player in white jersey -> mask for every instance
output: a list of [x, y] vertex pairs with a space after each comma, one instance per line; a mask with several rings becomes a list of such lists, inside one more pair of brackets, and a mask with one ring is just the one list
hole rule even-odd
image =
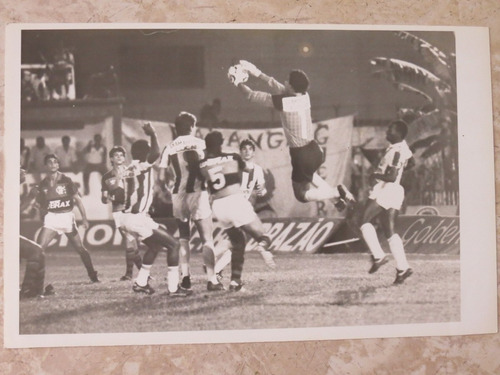
[[297, 200], [303, 203], [313, 201], [332, 199], [339, 210], [343, 209], [348, 201], [354, 201], [353, 196], [344, 185], [340, 184], [335, 188], [331, 187], [316, 172], [324, 161], [324, 153], [314, 138], [310, 98], [308, 92], [309, 80], [306, 74], [300, 70], [292, 70], [289, 75], [289, 80], [283, 84], [259, 70], [255, 65], [242, 59], [239, 63], [245, 71], [264, 82], [271, 89], [272, 93], [252, 90], [242, 82], [237, 81], [233, 82], [243, 93], [250, 102], [277, 110], [279, 113], [283, 129], [289, 146], [292, 166], [292, 183], [294, 194]]
[[126, 231], [138, 237], [148, 248], [143, 257], [142, 265], [133, 286], [133, 291], [139, 293], [152, 294], [156, 291], [149, 284], [151, 268], [158, 254], [163, 248], [167, 248], [167, 262], [168, 266], [167, 277], [169, 296], [174, 297], [184, 297], [192, 293], [180, 287], [179, 282], [179, 241], [170, 235], [165, 227], [155, 222], [148, 213], [153, 197], [153, 186], [155, 181], [153, 165], [160, 155], [159, 145], [155, 131], [151, 124], [147, 123], [143, 127], [144, 133], [150, 137], [151, 145], [145, 140], [138, 140], [133, 143], [131, 149], [132, 162], [121, 175], [124, 180], [125, 200], [121, 224]]
[[390, 250], [396, 262], [397, 275], [394, 284], [400, 284], [413, 273], [407, 261], [401, 237], [395, 231], [395, 221], [404, 200], [404, 189], [401, 185], [402, 172], [412, 158], [412, 153], [405, 140], [408, 130], [407, 125], [402, 121], [394, 121], [389, 126], [385, 137], [391, 144], [386, 150], [376, 170], [372, 176], [375, 182], [363, 210], [360, 229], [362, 236], [370, 250], [372, 263], [369, 273], [374, 273], [383, 265], [388, 262], [388, 257], [383, 250], [378, 239], [377, 232], [371, 222], [375, 217], [380, 217], [382, 226], [389, 243]]
[[206, 268], [208, 281], [207, 289], [211, 291], [221, 287], [214, 272], [214, 252], [212, 214], [209, 199], [204, 180], [199, 168], [199, 160], [204, 158], [205, 142], [194, 136], [196, 128], [196, 117], [188, 112], [181, 112], [175, 120], [177, 138], [168, 144], [163, 150], [160, 163], [160, 168], [173, 170], [175, 180], [172, 192], [173, 214], [177, 220], [180, 236], [180, 262], [182, 277], [181, 286], [186, 289], [191, 289], [190, 271], [189, 267], [190, 253], [189, 243], [190, 239], [190, 219], [194, 222], [201, 238], [204, 263]]

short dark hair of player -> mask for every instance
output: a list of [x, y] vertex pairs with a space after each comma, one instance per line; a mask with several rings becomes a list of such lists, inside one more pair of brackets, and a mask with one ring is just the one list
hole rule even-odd
[[245, 139], [240, 143], [239, 148], [240, 150], [244, 148], [246, 146], [250, 146], [255, 152], [255, 144], [249, 139]]
[[122, 152], [125, 157], [126, 153], [125, 149], [121, 146], [114, 146], [114, 148], [113, 146], [109, 152], [109, 157], [112, 158], [116, 152]]
[[306, 93], [309, 86], [309, 80], [306, 74], [306, 73], [301, 70], [292, 70], [290, 73], [289, 77], [289, 81], [288, 81], [290, 85], [296, 93], [300, 93], [304, 94]]
[[131, 153], [132, 159], [142, 161], [140, 162], [144, 162], [146, 161], [150, 151], [150, 147], [148, 141], [144, 140], [137, 140], [132, 144], [131, 149]]
[[191, 130], [195, 125], [197, 120], [195, 116], [193, 114], [186, 112], [181, 112], [177, 117], [175, 120], [175, 125], [176, 131], [178, 136], [182, 135], [186, 135], [190, 134]]
[[208, 133], [207, 136], [206, 135], [205, 140], [207, 151], [220, 151], [223, 143], [223, 138], [222, 133], [221, 133], [217, 131], [215, 131]]
[[47, 165], [47, 164], [50, 159], [54, 159], [58, 162], [59, 162], [59, 158], [54, 154], [47, 154], [44, 158], [44, 164]]
[[396, 120], [392, 122], [391, 121], [390, 126], [394, 126], [394, 127], [398, 133], [401, 137], [401, 139], [405, 139], [407, 135], [408, 131], [408, 127], [406, 123], [404, 121], [400, 120]]

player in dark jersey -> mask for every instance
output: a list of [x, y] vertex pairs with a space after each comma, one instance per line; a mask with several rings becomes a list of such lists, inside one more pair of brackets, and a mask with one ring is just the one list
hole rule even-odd
[[148, 123], [143, 126], [144, 133], [150, 137], [151, 145], [145, 140], [138, 140], [133, 143], [131, 149], [132, 162], [122, 175], [125, 180], [125, 200], [122, 219], [122, 226], [129, 232], [137, 236], [148, 248], [143, 257], [142, 265], [132, 288], [137, 293], [153, 294], [155, 290], [149, 284], [151, 268], [159, 252], [167, 248], [167, 262], [168, 266], [167, 277], [169, 296], [174, 297], [184, 297], [190, 295], [193, 291], [182, 288], [179, 284], [179, 241], [169, 234], [166, 227], [155, 222], [148, 213], [153, 197], [153, 189], [155, 181], [153, 165], [160, 156], [160, 150], [156, 133], [152, 125]]
[[242, 82], [233, 82], [250, 102], [277, 110], [279, 114], [286, 139], [288, 143], [292, 167], [292, 185], [295, 197], [298, 201], [303, 203], [313, 201], [332, 199], [337, 209], [343, 210], [348, 202], [354, 201], [354, 198], [344, 185], [340, 184], [335, 188], [332, 187], [318, 175], [317, 171], [324, 161], [323, 152], [314, 138], [313, 124], [311, 114], [311, 104], [308, 92], [309, 80], [306, 74], [301, 70], [292, 70], [289, 75], [289, 80], [283, 84], [259, 70], [255, 65], [242, 59], [239, 64], [246, 72], [267, 84], [273, 93], [252, 90]]
[[239, 155], [234, 153], [224, 153], [221, 149], [223, 142], [223, 138], [220, 132], [215, 131], [208, 134], [205, 139], [206, 145], [206, 158], [200, 161], [200, 169], [208, 184], [210, 192], [213, 197], [212, 210], [221, 225], [225, 228], [232, 245], [231, 280], [229, 287], [230, 292], [241, 290], [243, 284], [241, 280], [246, 242], [243, 230], [258, 242], [257, 249], [269, 267], [276, 268], [272, 254], [268, 249], [270, 244], [270, 239], [265, 233], [262, 223], [255, 213], [250, 203], [244, 196], [241, 190], [241, 174], [245, 168], [245, 164]]
[[48, 170], [47, 176], [35, 187], [31, 191], [27, 199], [21, 206], [22, 212], [35, 198], [45, 214], [43, 227], [38, 238], [38, 242], [44, 251], [55, 237], [64, 233], [67, 237], [69, 242], [79, 255], [87, 271], [89, 277], [92, 282], [98, 282], [97, 272], [94, 268], [92, 263], [91, 256], [84, 246], [77, 229], [73, 209], [76, 204], [82, 218], [82, 226], [88, 229], [88, 223], [85, 209], [77, 189], [72, 180], [59, 171], [59, 161], [56, 155], [50, 154], [44, 158], [44, 162]]
[[[53, 287], [48, 284], [44, 291], [45, 265], [45, 255], [43, 250], [39, 245], [23, 236], [20, 236], [20, 259], [26, 259], [26, 263], [23, 281], [21, 286], [20, 295], [20, 299], [31, 298], [53, 294], [54, 294]], [[25, 171], [21, 168], [21, 185], [25, 180]]]
[[139, 253], [137, 241], [136, 237], [130, 233], [126, 231], [121, 222], [125, 205], [125, 181], [122, 175], [125, 170], [126, 152], [124, 148], [120, 146], [114, 146], [109, 153], [109, 157], [113, 168], [104, 174], [101, 181], [102, 185], [101, 191], [102, 195], [101, 199], [104, 204], [111, 202], [112, 206], [112, 212], [115, 226], [120, 232], [125, 241], [126, 251], [126, 273], [119, 279], [122, 281], [132, 280], [134, 263], [139, 270], [142, 264], [142, 259]]

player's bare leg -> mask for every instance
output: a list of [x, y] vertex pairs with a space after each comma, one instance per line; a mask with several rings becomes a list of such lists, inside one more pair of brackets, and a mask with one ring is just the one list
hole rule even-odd
[[126, 231], [123, 227], [118, 228], [118, 229], [125, 240], [126, 252], [126, 270], [125, 275], [121, 277], [121, 281], [131, 280], [133, 275], [133, 268], [134, 264], [139, 270], [142, 265], [142, 259], [139, 253], [137, 241], [135, 237], [130, 233]]
[[340, 210], [342, 210], [347, 202], [354, 201], [354, 198], [344, 185], [338, 185], [336, 188], [332, 187], [316, 173], [314, 173], [312, 182], [300, 182], [292, 181], [292, 185], [296, 199], [303, 203], [312, 201], [333, 200], [336, 206]]
[[362, 224], [360, 227], [361, 234], [371, 253], [372, 257], [372, 266], [369, 271], [369, 273], [374, 273], [384, 264], [388, 262], [388, 259], [380, 244], [375, 227], [370, 223], [374, 218], [383, 212], [383, 208], [377, 204], [375, 200], [369, 199], [365, 205], [362, 220]]
[[177, 220], [180, 238], [179, 239], [180, 246], [179, 253], [179, 263], [182, 277], [181, 278], [181, 286], [186, 289], [191, 289], [190, 270], [190, 249], [189, 245], [190, 235], [190, 225], [189, 221], [185, 222]]
[[20, 298], [31, 298], [42, 295], [44, 292], [45, 264], [45, 256], [41, 247], [36, 243], [21, 236], [20, 239], [20, 257], [26, 260], [26, 267], [20, 293]]
[[241, 291], [243, 286], [242, 279], [241, 281], [242, 275], [245, 249], [246, 245], [245, 236], [241, 229], [232, 227], [226, 230], [226, 232], [231, 242], [232, 253], [231, 262], [231, 281], [229, 287], [229, 291]]
[[195, 221], [195, 224], [199, 233], [202, 243], [203, 258], [206, 269], [208, 282], [207, 287], [208, 290], [221, 290], [223, 289], [222, 285], [217, 278], [214, 270], [215, 264], [215, 259], [213, 238], [212, 229], [213, 231], [212, 216], [210, 216], [207, 218]]
[[258, 217], [254, 221], [241, 227], [244, 231], [248, 233], [257, 243], [256, 249], [263, 258], [265, 263], [269, 268], [274, 269], [276, 268], [272, 253], [268, 250], [271, 243], [270, 238], [265, 234], [265, 230], [262, 223]]
[[389, 246], [396, 263], [397, 274], [394, 283], [399, 284], [403, 283], [405, 279], [409, 277], [413, 272], [409, 265], [406, 257], [403, 243], [401, 238], [395, 231], [395, 221], [398, 215], [398, 210], [394, 209], [387, 209], [382, 216], [382, 222], [385, 235], [388, 240]]
[[75, 227], [72, 233], [66, 233], [68, 240], [72, 246], [79, 255], [87, 271], [89, 277], [92, 282], [99, 282], [97, 275], [97, 271], [95, 271], [90, 254], [84, 246], [82, 242], [81, 238], [76, 228]]
[[148, 284], [151, 268], [158, 254], [163, 248], [167, 248], [167, 262], [168, 266], [167, 277], [168, 289], [171, 296], [186, 296], [192, 293], [179, 287], [179, 250], [180, 246], [179, 241], [170, 235], [164, 226], [161, 226], [157, 229], [153, 230], [153, 234], [149, 237], [143, 240], [143, 243], [147, 245], [148, 249], [143, 258], [143, 264], [141, 268], [134, 284], [133, 290], [137, 292], [142, 292], [148, 294], [154, 293], [154, 291]]

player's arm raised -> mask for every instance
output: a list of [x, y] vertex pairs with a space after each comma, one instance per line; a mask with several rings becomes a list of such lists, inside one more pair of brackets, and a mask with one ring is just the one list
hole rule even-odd
[[151, 147], [147, 161], [151, 164], [153, 164], [160, 156], [160, 149], [157, 137], [155, 130], [152, 125], [148, 122], [143, 125], [143, 129], [145, 133], [145, 134], [149, 136], [151, 141]]
[[267, 107], [272, 108], [274, 107], [272, 99], [272, 95], [269, 93], [259, 91], [255, 91], [251, 89], [246, 85], [241, 82], [238, 86], [239, 90], [245, 95], [246, 99], [253, 103], [263, 106]]
[[20, 204], [20, 212], [22, 212], [28, 208], [29, 206], [35, 199], [38, 193], [38, 189], [35, 185], [30, 191], [27, 196], [23, 198]]
[[283, 94], [286, 90], [286, 86], [281, 83], [272, 77], [265, 74], [253, 64], [245, 60], [240, 60], [241, 66], [251, 75], [261, 80], [267, 84], [271, 89], [273, 93], [278, 94]]

